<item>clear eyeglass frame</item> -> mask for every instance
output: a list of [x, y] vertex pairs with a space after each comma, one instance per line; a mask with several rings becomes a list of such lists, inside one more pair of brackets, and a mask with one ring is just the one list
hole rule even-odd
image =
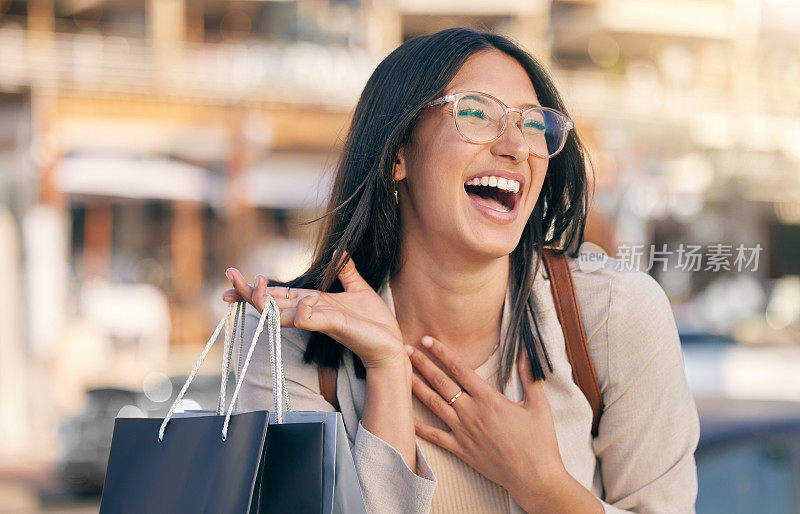
[[[574, 123], [568, 116], [556, 109], [545, 107], [532, 107], [524, 110], [519, 108], [509, 107], [499, 99], [487, 93], [476, 91], [462, 91], [464, 92], [453, 93], [440, 97], [425, 104], [422, 108], [448, 103], [452, 103], [453, 122], [460, 135], [467, 141], [478, 144], [487, 144], [492, 142], [501, 137], [508, 125], [509, 112], [516, 112], [520, 113], [520, 123], [523, 121], [528, 113], [534, 111], [547, 111], [561, 117], [564, 121], [564, 135], [557, 150], [549, 155], [542, 155], [534, 150], [526, 138], [526, 142], [531, 152], [535, 155], [542, 158], [551, 158], [559, 154], [564, 146], [570, 130], [574, 128]], [[499, 104], [504, 111], [503, 120], [503, 124], [497, 135], [492, 139], [485, 141], [474, 140], [463, 133], [458, 125], [457, 118], [457, 106], [460, 99], [469, 95], [477, 95], [485, 97]]]

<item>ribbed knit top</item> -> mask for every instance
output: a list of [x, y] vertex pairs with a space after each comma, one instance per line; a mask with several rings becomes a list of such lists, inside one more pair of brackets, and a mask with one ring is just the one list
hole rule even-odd
[[[418, 436], [417, 441], [431, 468], [438, 479], [438, 484], [433, 497], [431, 514], [505, 514], [509, 513], [508, 493], [506, 489], [485, 477], [452, 453]], [[481, 377], [497, 388], [497, 376], [499, 369], [502, 347], [498, 347], [490, 357], [474, 371]], [[414, 416], [429, 425], [444, 430], [450, 430], [448, 426], [414, 395], [413, 400]]]

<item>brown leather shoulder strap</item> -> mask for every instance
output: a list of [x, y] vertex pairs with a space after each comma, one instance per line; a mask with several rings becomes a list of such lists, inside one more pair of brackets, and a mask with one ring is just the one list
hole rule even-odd
[[321, 394], [337, 411], [339, 411], [339, 407], [336, 389], [338, 370], [326, 367], [318, 367], [319, 383]]
[[580, 388], [592, 407], [593, 414], [592, 435], [596, 437], [600, 418], [603, 408], [603, 401], [595, 371], [590, 356], [586, 337], [575, 292], [571, 271], [565, 255], [550, 248], [545, 248], [543, 252], [558, 317], [565, 337], [567, 354], [573, 370], [573, 379]]

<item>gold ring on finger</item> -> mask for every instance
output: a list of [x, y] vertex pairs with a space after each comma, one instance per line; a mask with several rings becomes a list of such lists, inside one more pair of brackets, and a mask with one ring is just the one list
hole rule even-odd
[[464, 390], [459, 390], [459, 391], [448, 403], [448, 405], [451, 405], [462, 395], [463, 391]]

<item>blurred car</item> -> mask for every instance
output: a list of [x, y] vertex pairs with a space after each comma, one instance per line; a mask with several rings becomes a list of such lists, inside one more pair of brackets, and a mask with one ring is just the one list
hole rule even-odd
[[[166, 392], [159, 401], [141, 391], [119, 388], [98, 388], [87, 391], [83, 408], [77, 415], [61, 422], [58, 427], [59, 445], [56, 463], [57, 472], [63, 484], [76, 494], [100, 493], [103, 487], [112, 438], [115, 418], [120, 415], [127, 417], [165, 417], [188, 376], [174, 376], [168, 378], [167, 383], [161, 384], [161, 390]], [[220, 375], [196, 375], [177, 410], [217, 410], [221, 379]], [[226, 386], [229, 399], [235, 386], [233, 374], [229, 374]]]
[[774, 346], [753, 346], [737, 343], [731, 336], [700, 332], [680, 332], [687, 379], [694, 395], [700, 420], [700, 440], [695, 454], [698, 472], [698, 493], [696, 508], [698, 514], [730, 514], [758, 512], [762, 514], [800, 514], [800, 347]]
[[695, 454], [698, 472], [698, 493], [696, 508], [697, 514], [748, 514], [756, 512], [760, 514], [794, 514], [800, 512], [800, 402], [788, 402], [730, 399], [697, 399], [701, 428], [700, 440]]
[[115, 416], [124, 408], [142, 410], [144, 406], [140, 393], [131, 390], [111, 388], [97, 388], [87, 391], [82, 411], [76, 416], [65, 420], [58, 426], [59, 446], [57, 457], [57, 471], [62, 481], [67, 488], [76, 492], [94, 492], [102, 489], [111, 441]]

